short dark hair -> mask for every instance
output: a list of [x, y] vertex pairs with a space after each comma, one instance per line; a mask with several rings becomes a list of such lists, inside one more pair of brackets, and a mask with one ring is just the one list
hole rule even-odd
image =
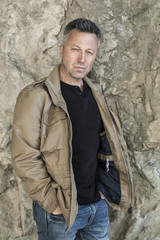
[[82, 18], [77, 18], [79, 19], [76, 19], [72, 21], [67, 24], [64, 30], [63, 37], [64, 37], [63, 41], [63, 45], [65, 43], [67, 35], [68, 35], [71, 30], [76, 29], [80, 31], [81, 32], [85, 32], [92, 33], [96, 34], [96, 35], [98, 39], [98, 43], [100, 46], [101, 34], [100, 29], [97, 27], [95, 23], [90, 20]]

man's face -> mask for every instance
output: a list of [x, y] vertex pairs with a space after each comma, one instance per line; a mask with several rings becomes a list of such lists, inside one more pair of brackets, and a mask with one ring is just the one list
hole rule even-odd
[[68, 35], [66, 40], [65, 45], [60, 47], [60, 56], [62, 59], [61, 67], [64, 74], [72, 80], [80, 80], [89, 73], [92, 67], [96, 57], [98, 48], [98, 41], [97, 36], [93, 33], [81, 32], [75, 29], [73, 29]]

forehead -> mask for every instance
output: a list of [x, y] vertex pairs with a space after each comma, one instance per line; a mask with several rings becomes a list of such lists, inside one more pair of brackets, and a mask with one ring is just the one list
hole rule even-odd
[[72, 45], [83, 46], [81, 45], [88, 47], [94, 48], [98, 48], [98, 39], [95, 33], [81, 32], [76, 29], [74, 29], [70, 31], [67, 37], [65, 45]]

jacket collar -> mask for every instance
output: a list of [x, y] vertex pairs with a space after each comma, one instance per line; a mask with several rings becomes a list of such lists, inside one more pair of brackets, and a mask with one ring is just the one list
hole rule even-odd
[[55, 95], [59, 98], [61, 93], [60, 82], [60, 76], [59, 71], [60, 65], [56, 65], [56, 66], [50, 73], [48, 77], [47, 77], [45, 82], [49, 84], [53, 91]]
[[[50, 86], [53, 92], [57, 99], [62, 100], [61, 95], [60, 78], [59, 70], [60, 66], [61, 65], [56, 65], [54, 69], [51, 72], [48, 77], [47, 77], [45, 82]], [[94, 80], [87, 77], [83, 77], [85, 78], [83, 79], [92, 90], [98, 92], [100, 91], [100, 87], [98, 83]]]

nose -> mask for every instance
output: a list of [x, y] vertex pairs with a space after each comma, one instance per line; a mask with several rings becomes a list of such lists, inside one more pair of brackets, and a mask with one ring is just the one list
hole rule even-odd
[[79, 53], [78, 60], [80, 63], [84, 63], [86, 59], [86, 55], [85, 52], [80, 51], [82, 52]]

